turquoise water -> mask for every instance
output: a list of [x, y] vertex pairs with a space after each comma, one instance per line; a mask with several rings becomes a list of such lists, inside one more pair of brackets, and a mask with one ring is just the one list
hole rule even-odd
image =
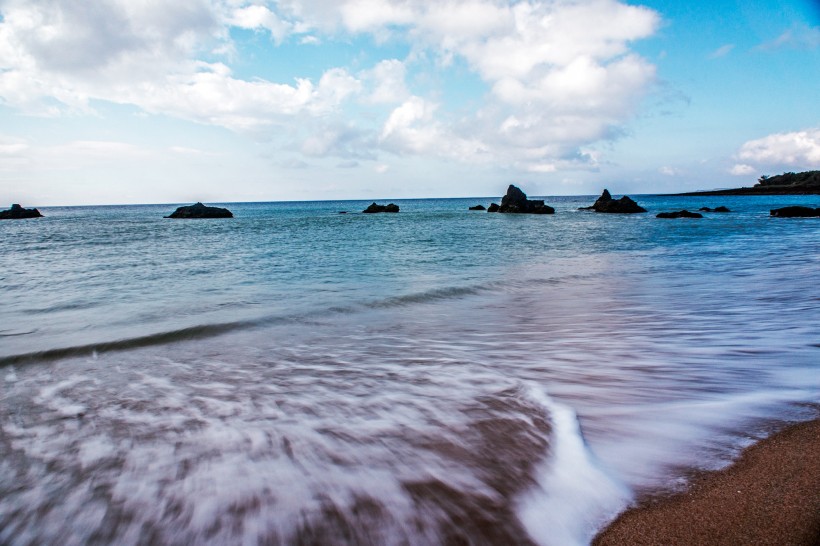
[[[0, 223], [0, 286], [0, 361], [3, 377], [0, 450], [0, 543], [250, 543], [381, 544], [502, 543], [581, 544], [639, 494], [677, 487], [690, 468], [717, 468], [773, 424], [809, 418], [820, 391], [820, 221], [769, 218], [768, 209], [794, 204], [818, 205], [816, 196], [704, 197], [632, 196], [651, 212], [639, 215], [602, 215], [576, 209], [595, 200], [590, 196], [544, 198], [557, 212], [549, 217], [468, 212], [466, 207], [492, 199], [399, 200], [400, 214], [362, 215], [368, 202], [228, 203], [233, 220], [167, 220], [175, 205], [41, 208], [46, 218]], [[656, 212], [728, 205], [730, 214], [707, 213], [701, 220], [656, 220]]]

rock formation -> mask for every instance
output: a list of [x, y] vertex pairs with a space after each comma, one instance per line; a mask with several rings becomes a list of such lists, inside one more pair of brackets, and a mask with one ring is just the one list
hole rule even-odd
[[380, 205], [374, 202], [366, 208], [362, 213], [398, 213], [400, 209], [397, 205], [391, 203], [387, 205]]
[[0, 219], [22, 219], [42, 217], [42, 215], [37, 208], [27, 209], [23, 208], [20, 204], [12, 204], [10, 209], [2, 211], [0, 211]]
[[498, 207], [497, 212], [506, 213], [552, 214], [555, 212], [554, 208], [546, 205], [543, 200], [532, 200], [528, 199], [525, 193], [514, 185], [510, 185], [505, 196], [502, 199], [500, 207]]
[[636, 202], [627, 196], [624, 196], [617, 200], [613, 199], [607, 189], [604, 189], [603, 193], [595, 202], [591, 207], [582, 207], [581, 210], [592, 210], [603, 213], [640, 213], [647, 212], [645, 208], [640, 207]]
[[175, 212], [164, 218], [187, 219], [216, 218], [233, 218], [232, 214], [228, 209], [216, 207], [205, 206], [200, 201], [195, 204], [190, 206], [185, 206], [177, 208]]
[[488, 208], [487, 211], [488, 212], [494, 213], [495, 212], [499, 212], [500, 207], [499, 206], [497, 203], [491, 203]]
[[820, 208], [814, 208], [802, 206], [789, 206], [770, 210], [770, 216], [777, 217], [820, 217]]
[[483, 211], [487, 209], [482, 205], [478, 204], [480, 205], [477, 205], [469, 207], [469, 210], [479, 211]]
[[727, 207], [723, 206], [719, 206], [713, 209], [708, 207], [702, 207], [698, 210], [700, 211], [705, 212], [710, 212], [725, 213], [732, 212]]
[[675, 212], [662, 212], [656, 215], [656, 218], [665, 218], [669, 219], [680, 218], [703, 218], [702, 214], [694, 212], [690, 212], [686, 210], [683, 210]]

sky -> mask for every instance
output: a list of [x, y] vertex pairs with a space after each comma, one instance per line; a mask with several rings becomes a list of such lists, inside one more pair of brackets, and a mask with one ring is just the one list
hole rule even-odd
[[615, 194], [663, 193], [753, 185], [762, 174], [820, 169], [820, 1], [562, 0], [87, 0], [0, 0], [0, 204], [21, 203], [25, 206], [500, 196], [512, 182], [531, 195], [595, 195], [605, 187]]

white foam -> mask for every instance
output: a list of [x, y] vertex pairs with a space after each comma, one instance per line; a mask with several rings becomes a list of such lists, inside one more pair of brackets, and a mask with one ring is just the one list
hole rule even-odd
[[539, 467], [538, 485], [523, 496], [518, 505], [518, 517], [534, 540], [544, 546], [571, 546], [588, 544], [598, 529], [626, 506], [633, 499], [630, 490], [602, 468], [584, 441], [575, 412], [568, 407], [555, 402], [538, 388], [531, 388], [528, 394], [548, 410], [552, 425], [552, 431], [549, 458]]

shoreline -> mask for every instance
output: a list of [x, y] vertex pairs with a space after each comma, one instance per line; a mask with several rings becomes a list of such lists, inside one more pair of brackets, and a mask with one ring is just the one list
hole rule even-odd
[[725, 545], [752, 544], [808, 546], [820, 543], [820, 416], [812, 420], [794, 424], [746, 448], [737, 460], [723, 470], [698, 473], [684, 492], [674, 493], [667, 496], [647, 498], [621, 514], [594, 538], [593, 546], [638, 545]]
[[820, 188], [781, 190], [777, 189], [759, 190], [749, 187], [742, 188], [713, 190], [706, 190], [689, 192], [666, 194], [661, 195], [679, 197], [716, 196], [772, 196], [795, 195], [820, 195]]

